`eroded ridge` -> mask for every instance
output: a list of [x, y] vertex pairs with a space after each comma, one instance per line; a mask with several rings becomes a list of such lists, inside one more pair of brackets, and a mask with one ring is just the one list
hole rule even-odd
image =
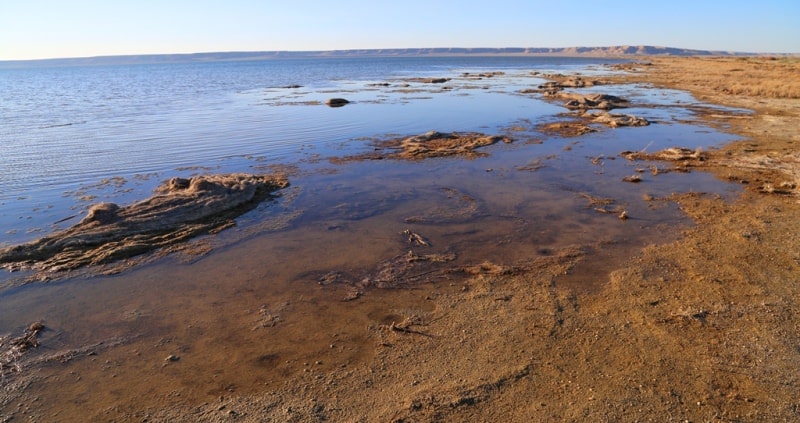
[[104, 264], [131, 257], [165, 247], [173, 247], [195, 236], [215, 232], [234, 225], [234, 218], [253, 208], [259, 203], [270, 197], [273, 192], [288, 186], [288, 181], [283, 175], [260, 175], [237, 173], [231, 174], [196, 176], [189, 179], [173, 178], [159, 186], [151, 198], [126, 206], [120, 206], [113, 203], [99, 203], [90, 208], [86, 217], [74, 226], [28, 243], [0, 249], [0, 266], [10, 270], [29, 269], [52, 272], [65, 271], [87, 266]]

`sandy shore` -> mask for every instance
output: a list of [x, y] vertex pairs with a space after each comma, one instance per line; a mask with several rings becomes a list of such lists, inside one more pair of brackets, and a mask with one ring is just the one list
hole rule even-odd
[[[697, 224], [672, 243], [648, 247], [627, 261], [627, 266], [597, 276], [605, 279], [599, 292], [576, 292], [556, 282], [582, 258], [581, 251], [566, 249], [519, 269], [477, 265], [464, 285], [445, 287], [422, 286], [411, 295], [415, 298], [403, 312], [384, 315], [381, 324], [368, 324], [364, 336], [331, 340], [329, 353], [289, 371], [275, 372], [264, 391], [219, 395], [216, 401], [193, 404], [175, 400], [172, 405], [142, 406], [143, 411], [111, 410], [106, 416], [119, 421], [395, 421], [800, 421], [800, 320], [796, 311], [800, 297], [800, 134], [800, 60], [655, 58], [614, 82], [643, 82], [690, 91], [702, 101], [752, 110], [754, 114], [705, 113], [696, 119], [741, 136], [741, 140], [705, 153], [693, 166], [693, 171], [706, 171], [746, 187], [741, 196], [730, 203], [714, 195], [686, 194], [672, 198]], [[321, 323], [309, 318], [295, 322], [293, 330], [347, 333], [345, 325], [363, 321], [356, 306], [345, 315]]]
[[698, 223], [676, 242], [646, 248], [625, 267], [612, 272], [600, 293], [576, 293], [553, 284], [556, 276], [567, 271], [577, 258], [572, 254], [517, 274], [481, 271], [458, 290], [429, 297], [433, 303], [427, 311], [411, 310], [388, 325], [370, 328], [375, 351], [361, 366], [341, 368], [285, 381], [283, 389], [259, 395], [226, 398], [218, 404], [163, 410], [157, 416], [166, 419], [179, 415], [212, 421], [225, 421], [233, 416], [245, 421], [564, 421], [795, 421], [800, 419], [800, 324], [796, 311], [800, 297], [800, 195], [800, 162], [798, 152], [800, 114], [799, 61], [754, 59], [657, 58], [617, 82], [643, 82], [691, 91], [702, 101], [752, 110], [752, 115], [717, 113], [698, 117], [720, 129], [741, 135], [742, 140], [710, 153], [699, 166], [721, 178], [744, 183], [747, 190], [733, 203], [702, 194], [676, 196], [675, 201]]
[[659, 86], [688, 90], [703, 101], [753, 110], [752, 116], [717, 114], [701, 117], [719, 128], [742, 136], [742, 140], [710, 153], [701, 166], [721, 178], [743, 182], [748, 189], [732, 204], [709, 195], [686, 195], [675, 199], [698, 224], [675, 243], [646, 248], [625, 267], [612, 272], [602, 292], [582, 295], [554, 286], [554, 278], [571, 267], [570, 259], [511, 277], [483, 274], [470, 280], [463, 292], [439, 296], [429, 316], [406, 316], [401, 327], [375, 328], [379, 341], [374, 357], [362, 368], [336, 370], [315, 381], [301, 380], [288, 382], [285, 390], [260, 397], [236, 398], [227, 406], [254, 419], [261, 409], [277, 420], [298, 421], [508, 421], [777, 421], [800, 420], [800, 325], [796, 312], [800, 295], [800, 156], [798, 152], [800, 115], [800, 62], [795, 60], [660, 58], [621, 80], [650, 82]]

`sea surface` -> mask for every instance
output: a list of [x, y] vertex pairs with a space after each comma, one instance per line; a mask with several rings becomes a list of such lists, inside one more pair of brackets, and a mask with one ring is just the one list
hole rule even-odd
[[[562, 104], [530, 90], [547, 81], [543, 74], [580, 75], [588, 79], [616, 72], [607, 66], [612, 60], [473, 56], [465, 57], [307, 59], [231, 62], [0, 69], [0, 246], [27, 242], [78, 222], [91, 204], [103, 201], [127, 204], [147, 198], [158, 184], [172, 177], [207, 173], [288, 171], [291, 187], [238, 219], [235, 227], [205, 238], [214, 249], [206, 255], [162, 258], [116, 275], [78, 275], [42, 283], [20, 284], [25, 272], [0, 272], [0, 338], [19, 335], [32, 322], [44, 322], [39, 348], [19, 360], [19, 376], [0, 374], [0, 386], [31, 373], [39, 381], [27, 387], [34, 415], [109, 420], [109, 410], [140, 415], [137, 410], [211, 401], [235, 391], [242, 394], [281, 386], [281, 380], [302, 374], [304, 363], [320, 360], [321, 366], [355, 365], [373, 350], [364, 328], [392, 322], [408, 310], [428, 308], [436, 289], [461, 289], [463, 280], [450, 270], [477, 265], [519, 267], [567, 248], [579, 249], [586, 258], [553, 284], [592, 292], [645, 245], [673, 240], [692, 222], [668, 198], [672, 193], [709, 192], [732, 197], [740, 188], [702, 172], [667, 172], [668, 165], [627, 161], [618, 155], [624, 151], [656, 151], [667, 147], [714, 148], [734, 138], [703, 124], [696, 110], [712, 109], [685, 92], [640, 85], [603, 85], [573, 91], [611, 94], [629, 99], [632, 107], [617, 111], [647, 118], [653, 124], [638, 128], [606, 128], [576, 138], [547, 135], [537, 125], [572, 119]], [[506, 135], [514, 141], [481, 148], [478, 158], [448, 157], [415, 161], [381, 160], [349, 161], [340, 159], [373, 151], [376, 141], [433, 131], [478, 131]], [[400, 275], [390, 291], [363, 282], [392, 274], [391, 265], [408, 261], [409, 254], [449, 257], [439, 270]], [[22, 413], [22, 400], [0, 395], [0, 412]], [[352, 103], [331, 109], [323, 103], [338, 96]], [[408, 232], [420, 235], [428, 245], [409, 244]], [[349, 346], [333, 355], [333, 338]], [[641, 175], [640, 184], [621, 181], [630, 175]], [[432, 84], [427, 78], [446, 78], [448, 82]], [[624, 209], [629, 219], [617, 218]]]

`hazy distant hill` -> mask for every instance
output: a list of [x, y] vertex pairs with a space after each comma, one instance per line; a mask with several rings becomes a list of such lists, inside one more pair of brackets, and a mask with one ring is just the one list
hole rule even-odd
[[490, 55], [494, 54], [505, 55], [537, 55], [578, 57], [582, 56], [599, 57], [613, 57], [637, 55], [666, 55], [683, 56], [736, 55], [752, 55], [752, 53], [683, 49], [677, 48], [649, 46], [614, 46], [610, 47], [579, 47], [557, 48], [444, 48], [396, 49], [366, 50], [349, 50], [318, 52], [309, 52], [314, 55], [348, 56], [355, 55], [393, 55], [400, 56], [439, 55], [465, 55], [476, 54]]
[[708, 56], [753, 55], [753, 53], [699, 50], [650, 46], [612, 46], [608, 47], [529, 48], [424, 48], [390, 49], [337, 50], [327, 51], [274, 51], [252, 52], [219, 52], [209, 53], [106, 56], [15, 61], [0, 61], [0, 68], [4, 68], [37, 65], [42, 66], [67, 66], [96, 64], [101, 65], [119, 64], [178, 63], [254, 60], [264, 60], [282, 58], [360, 57], [385, 57], [389, 56], [402, 57], [428, 56], [471, 55], [558, 56], [579, 57], [627, 57], [665, 55], [680, 56]]

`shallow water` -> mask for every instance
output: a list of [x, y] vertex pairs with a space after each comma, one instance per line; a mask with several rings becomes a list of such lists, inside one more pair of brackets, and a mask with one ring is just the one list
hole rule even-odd
[[[596, 289], [605, 276], [644, 245], [672, 240], [689, 222], [672, 203], [644, 199], [691, 191], [734, 195], [738, 188], [702, 172], [649, 174], [648, 164], [628, 162], [617, 155], [624, 150], [655, 150], [673, 146], [709, 148], [732, 138], [704, 126], [681, 123], [694, 113], [681, 106], [697, 104], [687, 93], [634, 86], [605, 86], [589, 90], [630, 97], [635, 107], [621, 111], [644, 116], [656, 122], [648, 127], [609, 129], [575, 138], [548, 137], [534, 130], [535, 124], [558, 120], [565, 110], [534, 95], [517, 93], [542, 82], [529, 71], [602, 72], [602, 68], [536, 62], [435, 64], [409, 69], [382, 68], [357, 78], [332, 78], [297, 89], [274, 88], [293, 82], [270, 80], [256, 88], [221, 82], [197, 102], [164, 100], [168, 106], [156, 115], [139, 96], [140, 111], [129, 116], [38, 117], [39, 130], [3, 161], [2, 217], [10, 243], [33, 238], [52, 227], [52, 223], [74, 214], [60, 226], [75, 223], [88, 203], [103, 200], [123, 203], [146, 197], [154, 185], [168, 177], [195, 173], [263, 170], [277, 164], [292, 165], [291, 188], [239, 219], [237, 226], [207, 240], [218, 248], [205, 257], [170, 257], [116, 276], [83, 277], [11, 288], [0, 291], [0, 334], [17, 334], [32, 321], [42, 320], [47, 328], [33, 357], [69, 350], [74, 353], [60, 362], [32, 363], [24, 371], [43, 377], [35, 390], [41, 402], [23, 405], [45, 416], [77, 416], [86, 413], [101, 419], [136, 407], [208, 402], [222, 396], [279, 388], [286, 377], [311, 377], [336, 367], [357, 365], [374, 353], [367, 341], [370, 327], [394, 322], [408, 309], [425, 310], [439, 292], [463, 288], [464, 276], [451, 270], [484, 262], [515, 267], [574, 245], [588, 254], [579, 265], [554, 283], [581, 289]], [[428, 159], [412, 162], [387, 160], [338, 163], [327, 159], [370, 151], [374, 139], [434, 130], [508, 133], [515, 142], [482, 148], [485, 157]], [[402, 275], [400, 289], [358, 288], [360, 298], [351, 301], [354, 290], [411, 249], [416, 254], [449, 254], [453, 261]], [[588, 198], [611, 198], [630, 218], [596, 212]], [[408, 82], [402, 78], [433, 75], [453, 77], [445, 86]], [[476, 80], [459, 77], [460, 73], [499, 70], [506, 75]], [[354, 102], [337, 110], [316, 103], [331, 97], [346, 97]], [[409, 245], [404, 229], [421, 235], [431, 246]], [[640, 170], [643, 182], [635, 184], [620, 181]], [[75, 141], [94, 133], [93, 144]], [[44, 128], [46, 122], [75, 124]], [[158, 103], [159, 93], [148, 93]], [[53, 142], [53, 152], [42, 147]]]
[[[330, 147], [355, 138], [393, 133], [414, 133], [449, 127], [461, 130], [502, 124], [519, 113], [507, 113], [518, 107], [534, 115], [543, 105], [531, 100], [511, 104], [508, 96], [487, 96], [479, 103], [455, 94], [441, 93], [441, 87], [415, 83], [416, 92], [397, 92], [401, 87], [393, 86], [383, 90], [368, 84], [409, 77], [458, 75], [463, 71], [487, 67], [525, 73], [536, 70], [584, 68], [592, 62], [581, 59], [503, 58], [401, 58], [294, 60], [153, 65], [46, 67], [0, 70], [0, 122], [0, 227], [8, 244], [33, 239], [54, 228], [53, 223], [84, 210], [99, 197], [126, 203], [147, 196], [158, 181], [203, 170], [242, 171], [260, 163], [295, 161], [304, 156], [327, 153]], [[340, 109], [300, 104], [304, 101], [322, 102], [333, 96], [346, 96], [359, 103]], [[280, 88], [295, 85], [302, 88]]]

